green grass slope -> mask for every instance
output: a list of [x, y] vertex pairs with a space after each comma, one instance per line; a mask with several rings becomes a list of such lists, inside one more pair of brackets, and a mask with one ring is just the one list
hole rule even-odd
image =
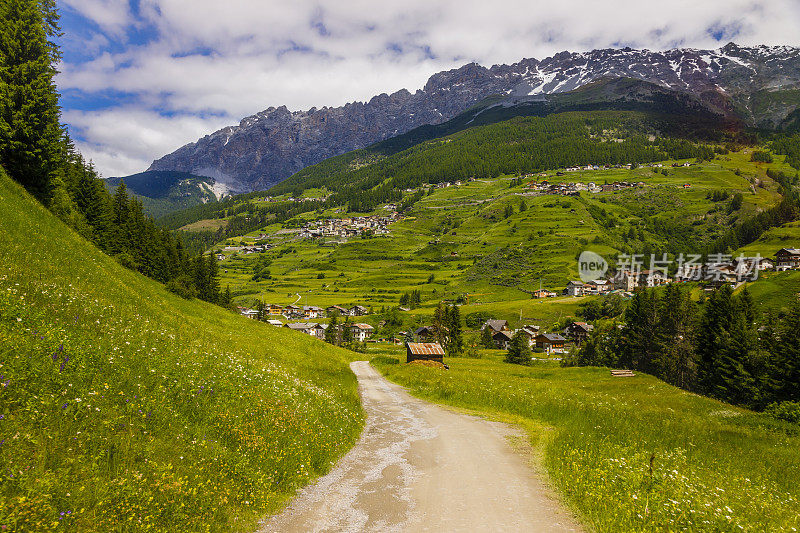
[[421, 397], [459, 407], [478, 410], [524, 426], [535, 448], [541, 451], [550, 478], [569, 503], [577, 509], [591, 528], [598, 531], [796, 531], [800, 524], [800, 427], [679, 390], [645, 374], [629, 378], [612, 378], [606, 368], [561, 368], [551, 363], [537, 363], [531, 368], [502, 363], [497, 356], [486, 359], [448, 359], [449, 372], [392, 363], [387, 357], [373, 361], [385, 375]]
[[[468, 297], [463, 313], [486, 311], [508, 320], [520, 318], [548, 325], [575, 310], [577, 299], [569, 298], [547, 301], [532, 300], [524, 291], [539, 289], [540, 280], [546, 288], [559, 289], [578, 276], [576, 255], [588, 248], [614, 260], [620, 252], [646, 254], [646, 245], [679, 253], [710, 242], [732, 224], [780, 201], [777, 186], [766, 174], [766, 166], [750, 162], [750, 153], [742, 150], [692, 167], [668, 168], [666, 177], [659, 168], [612, 169], [571, 172], [559, 177], [553, 170], [544, 173], [550, 182], [643, 182], [646, 187], [598, 193], [583, 192], [580, 197], [532, 196], [524, 184], [512, 186], [511, 176], [479, 179], [435, 191], [417, 202], [404, 220], [390, 225], [390, 234], [365, 239], [354, 238], [343, 244], [298, 238], [296, 233], [279, 233], [283, 226], [274, 223], [243, 236], [227, 239], [226, 244], [271, 242], [275, 248], [263, 254], [227, 253], [227, 259], [221, 263], [223, 287], [229, 285], [239, 300], [247, 304], [260, 297], [269, 303], [289, 304], [302, 294], [302, 303], [325, 307], [333, 304], [396, 305], [402, 292], [421, 290], [424, 303], [433, 306], [442, 298]], [[743, 194], [742, 208], [730, 213], [729, 200], [715, 201], [708, 196], [721, 191]], [[259, 257], [270, 260], [270, 279], [252, 280]], [[348, 216], [334, 208], [302, 215], [306, 219]], [[785, 169], [781, 155], [769, 167]], [[750, 188], [754, 178], [761, 180], [762, 187]], [[504, 210], [514, 206], [514, 214], [506, 218]], [[265, 240], [254, 240], [262, 233], [270, 237]], [[518, 209], [524, 200], [526, 211]]]
[[165, 531], [231, 531], [252, 529], [258, 518], [278, 508], [295, 489], [326, 471], [356, 440], [363, 422], [355, 378], [348, 370], [345, 352], [306, 337], [251, 321], [214, 306], [178, 298], [159, 285], [114, 263], [57, 220], [0, 171], [0, 394], [0, 529], [10, 531], [37, 531], [70, 529], [77, 531], [127, 531], [151, 529]]

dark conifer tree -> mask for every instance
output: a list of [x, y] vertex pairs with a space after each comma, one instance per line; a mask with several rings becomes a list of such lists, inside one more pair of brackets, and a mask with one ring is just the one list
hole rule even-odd
[[779, 329], [778, 341], [775, 345], [774, 356], [775, 366], [773, 370], [773, 383], [775, 384], [776, 392], [774, 399], [780, 401], [800, 401], [800, 304], [795, 304], [794, 308], [783, 320]]
[[328, 326], [325, 331], [324, 338], [325, 342], [335, 345], [338, 344], [338, 331], [339, 327], [338, 322], [338, 313], [334, 313], [331, 317], [329, 321]]
[[60, 165], [63, 137], [63, 130], [59, 122], [60, 112], [54, 78], [56, 71], [55, 66], [60, 57], [57, 46], [51, 42], [58, 32], [56, 9], [52, 0], [3, 0], [0, 4], [0, 162], [10, 175], [41, 201], [48, 205], [53, 193], [53, 180]]
[[462, 334], [462, 330], [460, 310], [457, 305], [451, 305], [447, 314], [448, 315], [447, 326], [449, 331], [448, 356], [458, 356], [462, 354], [464, 348]]
[[658, 296], [655, 291], [644, 290], [635, 293], [625, 313], [626, 324], [623, 331], [624, 339], [624, 347], [620, 362], [624, 366], [655, 374], [657, 369], [657, 362], [660, 356], [662, 347], [662, 341], [658, 327], [658, 309], [659, 303]]
[[492, 329], [486, 325], [481, 331], [481, 345], [485, 348], [489, 349], [493, 349], [497, 347], [492, 336]]
[[730, 331], [736, 308], [730, 287], [726, 285], [713, 292], [706, 302], [698, 327], [696, 343], [696, 350], [698, 358], [698, 384], [702, 392], [708, 394], [720, 385], [717, 369], [719, 362], [718, 357], [721, 338], [724, 333]]
[[530, 349], [525, 335], [520, 330], [513, 335], [505, 360], [505, 362], [522, 365], [529, 366], [531, 365]]

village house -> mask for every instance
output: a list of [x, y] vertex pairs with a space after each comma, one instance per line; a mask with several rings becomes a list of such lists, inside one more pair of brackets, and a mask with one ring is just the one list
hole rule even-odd
[[582, 322], [574, 322], [567, 327], [565, 331], [566, 336], [572, 339], [576, 345], [581, 343], [586, 340], [594, 329], [593, 325]]
[[536, 325], [526, 325], [517, 332], [523, 335], [527, 342], [529, 348], [535, 348], [535, 340], [539, 333], [540, 327]]
[[621, 290], [629, 292], [634, 290], [637, 285], [637, 278], [633, 273], [627, 270], [621, 270], [616, 275], [611, 278], [611, 282], [613, 283], [614, 289]]
[[318, 324], [310, 323], [288, 323], [283, 326], [294, 331], [298, 331], [312, 336], [316, 336], [316, 332], [315, 329]]
[[508, 350], [513, 336], [513, 332], [507, 330], [498, 331], [492, 334], [492, 338], [494, 342], [498, 349]]
[[443, 363], [444, 350], [439, 343], [411, 343], [406, 343], [407, 355], [407, 363], [417, 360], [432, 361]]
[[564, 295], [577, 297], [583, 295], [586, 287], [584, 283], [579, 281], [569, 281], [563, 292]]
[[758, 271], [772, 270], [776, 267], [773, 261], [769, 259], [765, 258], [760, 258], [759, 262], [758, 263]]
[[320, 318], [324, 312], [321, 308], [314, 306], [303, 306], [303, 317], [311, 319]]
[[373, 333], [374, 329], [371, 325], [362, 323], [351, 324], [351, 329], [353, 336], [354, 340], [361, 342], [365, 342]]
[[348, 312], [349, 316], [362, 316], [366, 315], [370, 312], [369, 311], [366, 307], [360, 305], [356, 305], [352, 307], [351, 307]]
[[488, 327], [494, 332], [506, 331], [510, 331], [507, 320], [502, 320], [490, 319], [485, 322], [481, 328], [482, 330]]
[[279, 320], [275, 319], [269, 319], [265, 322], [273, 326], [280, 327], [282, 327], [284, 323]]
[[328, 317], [331, 317], [335, 315], [343, 316], [347, 316], [349, 314], [348, 309], [337, 305], [333, 305], [326, 308], [325, 310]]
[[538, 289], [532, 293], [532, 297], [538, 299], [556, 297], [557, 295], [556, 293], [545, 289]]
[[288, 305], [283, 307], [283, 315], [287, 318], [298, 318], [302, 317], [302, 310], [300, 307], [293, 305]]
[[638, 286], [651, 288], [661, 286], [671, 282], [671, 280], [664, 271], [655, 269], [656, 270], [642, 270], [639, 274], [637, 282]]
[[431, 326], [423, 326], [415, 330], [414, 334], [415, 338], [424, 343], [435, 339], [435, 329]]
[[267, 306], [267, 311], [269, 315], [278, 316], [278, 315], [282, 315], [284, 311], [282, 306], [274, 304], [271, 304]]
[[313, 329], [313, 335], [320, 340], [324, 340], [326, 331], [328, 327], [328, 324], [323, 324], [315, 323]]
[[251, 319], [257, 319], [259, 314], [257, 310], [253, 309], [245, 308], [240, 308], [240, 313], [241, 315]]
[[566, 339], [560, 335], [553, 333], [541, 333], [536, 338], [536, 349], [542, 349], [547, 353], [558, 353], [563, 352]]
[[784, 248], [775, 253], [775, 269], [779, 271], [800, 269], [800, 249], [790, 248]]
[[604, 294], [608, 293], [611, 289], [611, 284], [609, 281], [602, 279], [598, 279], [596, 280], [592, 280], [585, 284], [584, 289], [584, 294], [590, 294], [597, 295]]

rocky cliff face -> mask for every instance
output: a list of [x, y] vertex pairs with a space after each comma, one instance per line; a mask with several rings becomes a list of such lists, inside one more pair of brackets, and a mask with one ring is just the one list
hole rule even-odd
[[526, 59], [511, 65], [496, 65], [488, 69], [475, 63], [433, 75], [422, 89], [412, 93], [406, 90], [375, 96], [367, 103], [357, 102], [334, 108], [325, 107], [293, 112], [284, 107], [271, 108], [242, 120], [239, 125], [222, 129], [153, 162], [149, 170], [175, 170], [213, 177], [236, 191], [265, 189], [305, 167], [350, 150], [361, 148], [426, 124], [438, 124], [451, 118], [490, 95], [524, 96], [568, 92], [602, 77], [626, 77], [644, 80], [691, 94], [719, 108], [728, 107], [749, 124], [777, 129], [800, 102], [800, 48], [760, 46], [746, 49], [731, 43], [718, 50], [677, 49], [661, 52], [628, 49], [605, 49], [582, 53], [563, 52], [542, 60]]

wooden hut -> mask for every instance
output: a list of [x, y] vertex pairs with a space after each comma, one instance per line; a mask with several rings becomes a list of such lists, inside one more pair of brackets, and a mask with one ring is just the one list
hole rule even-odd
[[407, 364], [415, 360], [428, 360], [443, 363], [444, 350], [439, 343], [413, 343], [410, 342], [406, 343], [407, 355]]

